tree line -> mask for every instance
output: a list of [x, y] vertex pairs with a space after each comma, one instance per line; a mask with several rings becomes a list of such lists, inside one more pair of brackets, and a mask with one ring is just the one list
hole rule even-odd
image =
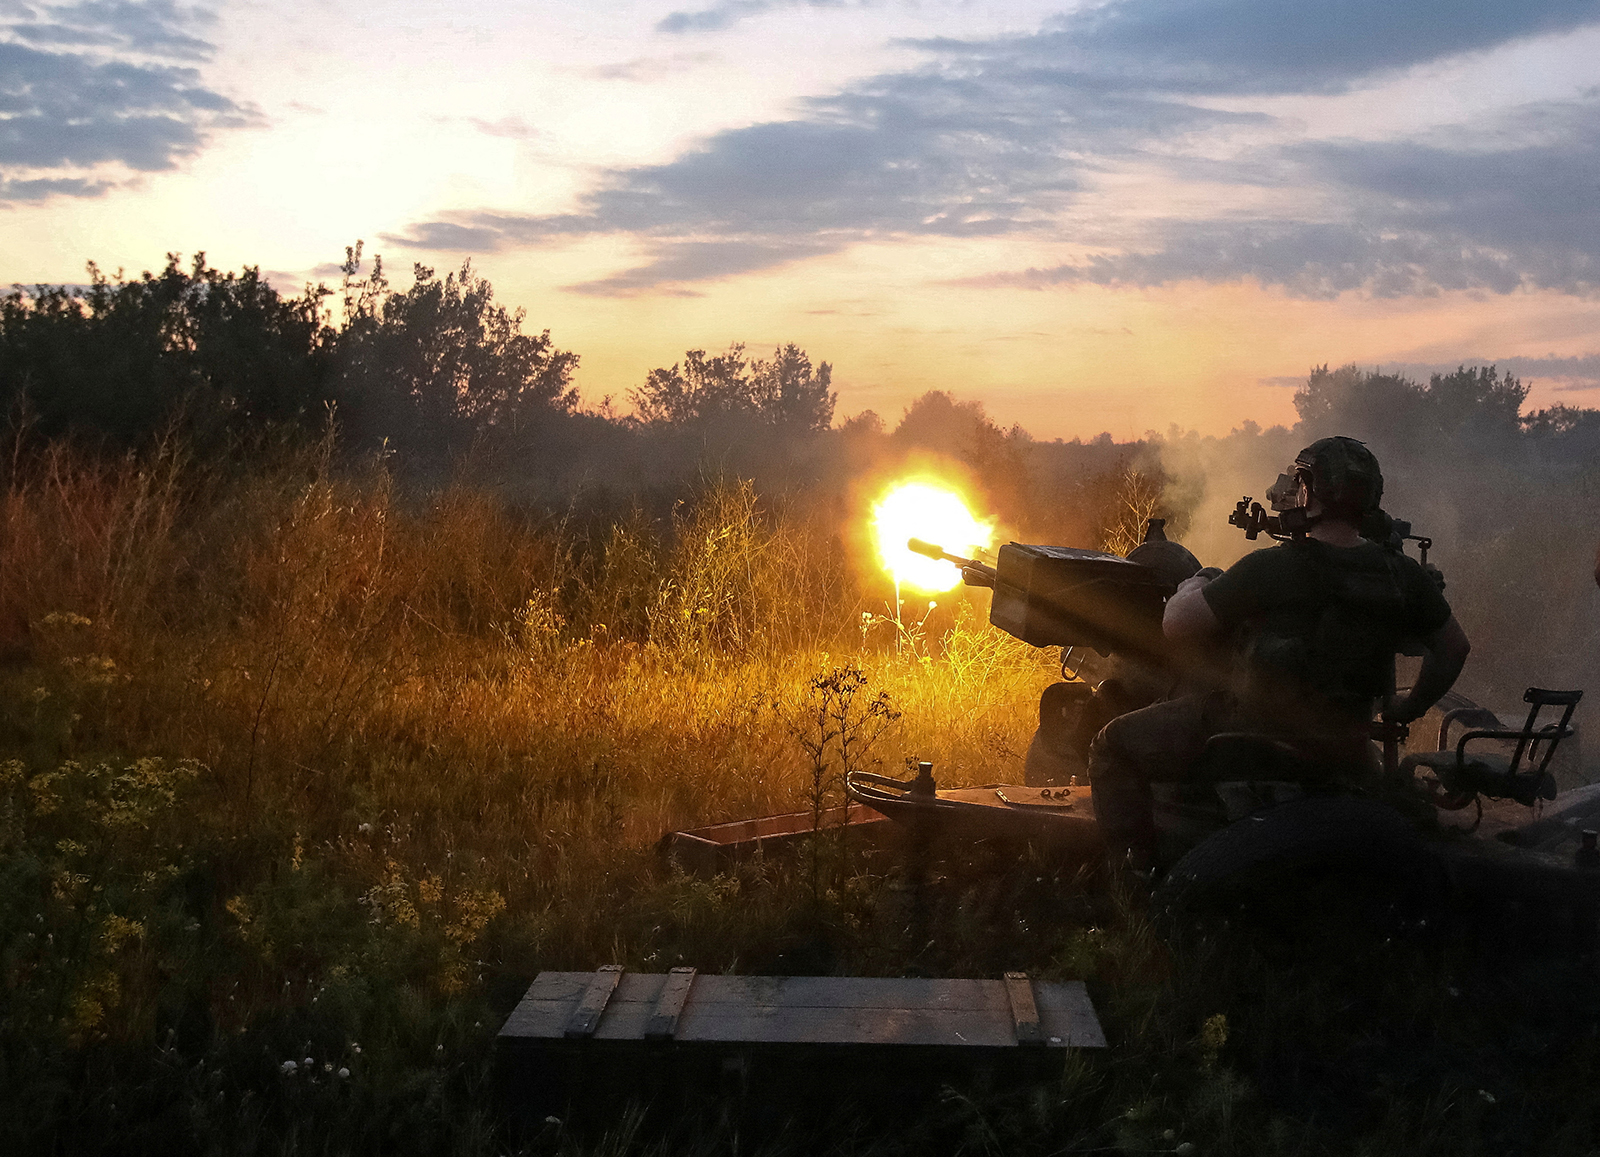
[[[1174, 454], [1196, 439], [1177, 430], [1130, 442], [1040, 440], [992, 421], [981, 404], [936, 389], [913, 401], [892, 428], [870, 410], [836, 425], [832, 367], [791, 343], [754, 357], [739, 343], [717, 354], [691, 348], [673, 365], [651, 369], [628, 395], [634, 414], [581, 408], [574, 382], [580, 355], [558, 347], [548, 330], [528, 332], [523, 311], [507, 309], [469, 262], [443, 276], [420, 264], [403, 292], [392, 285], [379, 258], [364, 266], [359, 242], [346, 250], [337, 287], [309, 286], [299, 296], [280, 295], [253, 266], [236, 273], [214, 269], [200, 252], [186, 265], [173, 253], [158, 273], [108, 276], [91, 263], [87, 285], [18, 287], [0, 300], [0, 408], [38, 440], [68, 437], [126, 451], [175, 430], [200, 450], [245, 445], [266, 429], [319, 433], [332, 421], [349, 453], [383, 452], [397, 469], [427, 475], [472, 461], [484, 477], [508, 478], [547, 494], [581, 488], [635, 494], [717, 472], [758, 479], [765, 490], [842, 489], [864, 470], [926, 450], [963, 465], [991, 505], [1013, 527], [1070, 542], [1105, 536], [1091, 514], [1136, 472], [1138, 487], [1165, 489]], [[1298, 423], [1265, 431], [1251, 420], [1215, 444], [1220, 455], [1250, 460], [1271, 448], [1336, 432], [1366, 438], [1383, 457], [1434, 460], [1445, 454], [1583, 462], [1600, 455], [1600, 410], [1560, 405], [1524, 415], [1527, 385], [1492, 366], [1465, 366], [1422, 383], [1373, 369], [1314, 367], [1294, 397]], [[1181, 515], [1181, 495], [1168, 494], [1169, 514]]]
[[[225, 274], [197, 253], [187, 267], [172, 253], [162, 271], [130, 279], [107, 275], [91, 262], [87, 285], [18, 287], [0, 300], [0, 404], [44, 438], [70, 436], [128, 449], [174, 427], [208, 445], [266, 427], [321, 428], [332, 412], [351, 449], [384, 445], [402, 456], [458, 456], [481, 440], [525, 437], [576, 414], [578, 354], [558, 348], [548, 332], [524, 332], [525, 314], [496, 303], [492, 286], [467, 263], [442, 277], [419, 263], [410, 289], [395, 290], [378, 259], [364, 273], [360, 243], [347, 249], [339, 289], [318, 285], [297, 296], [283, 296], [253, 267]], [[747, 357], [739, 344], [719, 356], [691, 349], [680, 363], [652, 370], [631, 397], [639, 416], [610, 422], [685, 427], [740, 421], [806, 435], [831, 426], [835, 402], [830, 367], [788, 343], [767, 359]]]

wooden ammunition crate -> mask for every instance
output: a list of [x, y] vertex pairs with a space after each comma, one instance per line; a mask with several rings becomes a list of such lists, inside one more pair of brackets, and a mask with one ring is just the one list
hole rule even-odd
[[669, 974], [637, 974], [610, 965], [595, 972], [541, 972], [498, 1034], [497, 1069], [506, 1106], [523, 1126], [574, 1113], [613, 1117], [629, 1099], [671, 1112], [711, 1096], [760, 1104], [763, 1119], [774, 1120], [854, 1103], [864, 1108], [889, 1104], [906, 1110], [948, 1085], [980, 1092], [1058, 1076], [1066, 1049], [1105, 1047], [1103, 1033], [1082, 982], [1036, 983], [1020, 972], [998, 979], [723, 976], [676, 968]]

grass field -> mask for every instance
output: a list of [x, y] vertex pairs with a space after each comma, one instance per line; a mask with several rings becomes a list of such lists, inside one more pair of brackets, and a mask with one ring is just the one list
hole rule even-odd
[[[1016, 779], [1054, 659], [987, 628], [981, 602], [904, 609], [850, 558], [823, 509], [760, 499], [745, 483], [711, 483], [669, 515], [534, 515], [464, 486], [423, 498], [401, 495], [384, 471], [335, 471], [325, 448], [282, 451], [248, 472], [165, 457], [107, 464], [59, 449], [12, 464], [0, 526], [0, 917], [5, 1002], [0, 1017], [0, 1142], [7, 1152], [502, 1152], [511, 1147], [489, 1098], [489, 1049], [498, 1024], [537, 971], [615, 963], [654, 971], [682, 961], [710, 971], [993, 975], [1005, 967], [1088, 980], [1114, 1046], [1103, 1056], [1074, 1058], [1050, 1086], [975, 1099], [954, 1089], [915, 1129], [885, 1135], [800, 1125], [775, 1148], [795, 1152], [1587, 1153], [1597, 1144], [1595, 976], [1587, 962], [1550, 952], [1389, 940], [1331, 921], [1313, 936], [1218, 928], [1177, 943], [1158, 938], [1139, 902], [1036, 861], [945, 865], [933, 887], [933, 944], [909, 943], [893, 910], [894, 870], [820, 854], [701, 881], [662, 861], [656, 843], [670, 829], [838, 802], [842, 769], [930, 758], [946, 783]], [[618, 1124], [584, 1133], [556, 1126], [517, 1143], [542, 1153], [733, 1152], [739, 1140], [712, 1121], [681, 1122], [665, 1133]]]

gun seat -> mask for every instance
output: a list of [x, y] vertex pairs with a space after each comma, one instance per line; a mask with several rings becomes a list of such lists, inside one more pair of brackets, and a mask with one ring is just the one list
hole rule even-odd
[[[1583, 691], [1555, 691], [1530, 687], [1525, 692], [1523, 700], [1531, 706], [1527, 719], [1521, 730], [1503, 729], [1498, 718], [1481, 707], [1466, 707], [1447, 712], [1440, 727], [1438, 751], [1409, 754], [1400, 764], [1401, 773], [1409, 780], [1420, 768], [1432, 773], [1436, 786], [1431, 794], [1439, 806], [1453, 810], [1468, 805], [1479, 795], [1513, 800], [1530, 807], [1537, 799], [1554, 799], [1558, 789], [1548, 769], [1561, 741], [1576, 733], [1569, 723]], [[1480, 750], [1468, 754], [1468, 745], [1486, 741], [1515, 742], [1512, 754]], [[1559, 722], [1540, 724], [1539, 717], [1545, 707], [1565, 707]], [[1449, 746], [1449, 730], [1458, 723], [1466, 728], [1453, 749]]]
[[1376, 772], [1376, 761], [1370, 745], [1353, 746], [1349, 741], [1331, 737], [1323, 739], [1279, 736], [1263, 733], [1237, 731], [1218, 733], [1208, 738], [1192, 778], [1204, 781], [1261, 780], [1296, 782], [1307, 785], [1345, 783], [1370, 777]]

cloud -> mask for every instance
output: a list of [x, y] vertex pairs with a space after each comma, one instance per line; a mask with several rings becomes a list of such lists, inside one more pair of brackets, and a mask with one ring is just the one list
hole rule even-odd
[[1060, 265], [987, 275], [962, 282], [971, 286], [1036, 288], [1084, 283], [1153, 286], [1192, 280], [1228, 281], [1248, 278], [1304, 298], [1328, 299], [1353, 290], [1388, 298], [1472, 289], [1504, 294], [1529, 287], [1585, 295], [1600, 291], [1600, 235], [1593, 228], [1593, 208], [1600, 185], [1600, 99], [1593, 94], [1581, 101], [1538, 105], [1467, 134], [1458, 129], [1423, 139], [1375, 142], [1333, 141], [1288, 146], [1250, 166], [1292, 175], [1294, 184], [1320, 191], [1317, 200], [1340, 208], [1339, 219], [1281, 219], [1170, 220], [1150, 225], [1143, 245]]
[[580, 215], [528, 216], [481, 211], [455, 213], [445, 219], [414, 223], [401, 233], [381, 232], [380, 241], [402, 248], [471, 253], [541, 245], [565, 235], [580, 235], [598, 232], [592, 218]]
[[34, 11], [17, 5], [13, 11], [2, 13], [14, 21], [8, 30], [12, 36], [27, 43], [56, 47], [110, 49], [194, 61], [208, 60], [214, 46], [191, 33], [193, 27], [214, 24], [215, 14], [197, 7], [182, 8], [168, 0], [89, 0], [79, 4], [46, 6]]
[[484, 252], [502, 248], [502, 236], [499, 230], [447, 221], [432, 221], [413, 225], [405, 234], [381, 233], [380, 240], [396, 247], [444, 251]]
[[599, 80], [619, 80], [640, 83], [653, 82], [688, 71], [717, 59], [717, 54], [710, 52], [683, 52], [664, 56], [640, 57], [625, 61], [593, 67], [587, 74]]
[[[1153, 251], [1096, 255], [1079, 262], [964, 279], [951, 283], [980, 288], [1012, 287], [1031, 288], [1079, 284], [1152, 287], [1194, 280], [1215, 282], [1252, 279], [1263, 285], [1282, 288], [1295, 297], [1327, 300], [1357, 289], [1385, 298], [1461, 289], [1486, 289], [1505, 293], [1522, 286], [1526, 275], [1509, 254], [1458, 235], [1434, 233], [1388, 234], [1381, 227], [1350, 223], [1268, 221], [1238, 222], [1169, 221], [1158, 227], [1167, 244]], [[1588, 271], [1588, 262], [1569, 263], [1560, 279], [1570, 284]]]
[[41, 201], [57, 195], [92, 197], [101, 195], [112, 187], [110, 183], [82, 178], [41, 178], [30, 180], [14, 180], [0, 179], [0, 203]]
[[[793, 117], [717, 133], [668, 163], [606, 170], [572, 212], [558, 216], [455, 209], [387, 238], [400, 246], [474, 251], [546, 244], [561, 236], [632, 235], [649, 256], [642, 265], [574, 287], [585, 293], [634, 293], [736, 275], [864, 242], [930, 237], [1025, 236], [1077, 244], [1086, 256], [1059, 265], [988, 275], [963, 285], [1032, 286], [1253, 279], [1314, 299], [1358, 290], [1384, 296], [1473, 289], [1503, 292], [1529, 285], [1587, 294], [1600, 282], [1600, 239], [1584, 223], [1600, 174], [1600, 119], [1593, 99], [1524, 112], [1520, 119], [1402, 142], [1323, 141], [1267, 148], [1222, 163], [1200, 147], [1229, 129], [1281, 126], [1263, 112], [1239, 111], [1242, 96], [1339, 92], [1409, 67], [1600, 21], [1600, 0], [1461, 0], [1450, 5], [1338, 0], [1307, 6], [1279, 0], [1120, 0], [1060, 16], [1032, 35], [917, 41], [927, 60], [916, 69], [869, 78], [797, 106]], [[1173, 182], [1200, 180], [1240, 189], [1186, 215], [1124, 224], [1078, 211], [1083, 194], [1134, 165]], [[728, 0], [666, 18], [663, 31], [708, 29], [800, 0]], [[1251, 216], [1233, 206], [1265, 202], [1280, 206]]]
[[212, 46], [190, 33], [193, 27], [208, 25], [214, 17], [201, 10], [175, 7], [169, 0], [92, 2], [34, 9], [12, 4], [0, 24], [0, 201], [26, 201], [54, 195], [93, 197], [117, 187], [127, 173], [169, 170], [199, 151], [212, 131], [252, 123], [256, 114], [204, 84], [192, 62], [208, 57]]
[[921, 42], [941, 52], [980, 61], [1071, 70], [1105, 79], [1107, 83], [1198, 94], [1341, 91], [1355, 80], [1535, 36], [1568, 31], [1600, 20], [1600, 0], [1534, 0], [1510, 5], [1501, 0], [1451, 0], [1450, 4], [1376, 0], [1325, 0], [1314, 5], [1277, 0], [1122, 0], [1058, 18], [1041, 34], [1006, 40]]
[[777, 9], [801, 7], [822, 8], [841, 8], [850, 6], [847, 0], [725, 0], [709, 8], [695, 11], [679, 11], [671, 13], [656, 24], [656, 31], [671, 34], [722, 31], [745, 19]]
[[1434, 373], [1449, 374], [1462, 365], [1496, 366], [1502, 373], [1532, 381], [1554, 379], [1562, 383], [1551, 387], [1556, 392], [1576, 392], [1600, 388], [1600, 353], [1572, 356], [1551, 355], [1530, 357], [1468, 358], [1445, 363], [1416, 362], [1384, 363], [1383, 372], [1395, 373], [1423, 380]]
[[664, 285], [681, 287], [685, 284], [770, 268], [835, 250], [840, 246], [825, 241], [777, 243], [737, 241], [681, 242], [660, 246], [647, 264], [610, 277], [563, 287], [572, 292], [597, 296], [628, 296]]
[[1359, 200], [1363, 214], [1378, 214], [1393, 229], [1418, 229], [1473, 238], [1480, 244], [1507, 251], [1540, 255], [1540, 263], [1552, 270], [1565, 264], [1560, 255], [1581, 255], [1586, 262], [1600, 255], [1600, 239], [1594, 230], [1594, 205], [1600, 186], [1600, 94], [1592, 92], [1583, 100], [1538, 105], [1466, 134], [1458, 130], [1430, 138], [1384, 142], [1334, 142], [1304, 145], [1289, 151], [1290, 159], [1304, 161], [1312, 177]]
[[538, 243], [560, 236], [633, 233], [662, 244], [714, 238], [750, 255], [766, 254], [764, 265], [655, 261], [615, 278], [588, 283], [587, 291], [637, 292], [651, 276], [661, 285], [677, 280], [700, 280], [785, 263], [797, 252], [828, 253], [865, 238], [908, 235], [969, 237], [1040, 231], [1075, 193], [1083, 166], [1075, 155], [1125, 153], [1152, 139], [1173, 138], [1201, 128], [1261, 121], [1254, 115], [1203, 109], [1181, 102], [1121, 93], [1098, 99], [1064, 88], [1060, 78], [1004, 75], [954, 76], [928, 72], [890, 76], [832, 97], [808, 102], [803, 118], [726, 131], [667, 164], [608, 171], [572, 214], [543, 216], [465, 211], [418, 223], [385, 241], [404, 246], [482, 251]]
[[468, 123], [485, 135], [498, 138], [528, 140], [542, 136], [542, 130], [529, 124], [521, 117], [509, 115], [494, 121], [476, 117], [468, 118]]

